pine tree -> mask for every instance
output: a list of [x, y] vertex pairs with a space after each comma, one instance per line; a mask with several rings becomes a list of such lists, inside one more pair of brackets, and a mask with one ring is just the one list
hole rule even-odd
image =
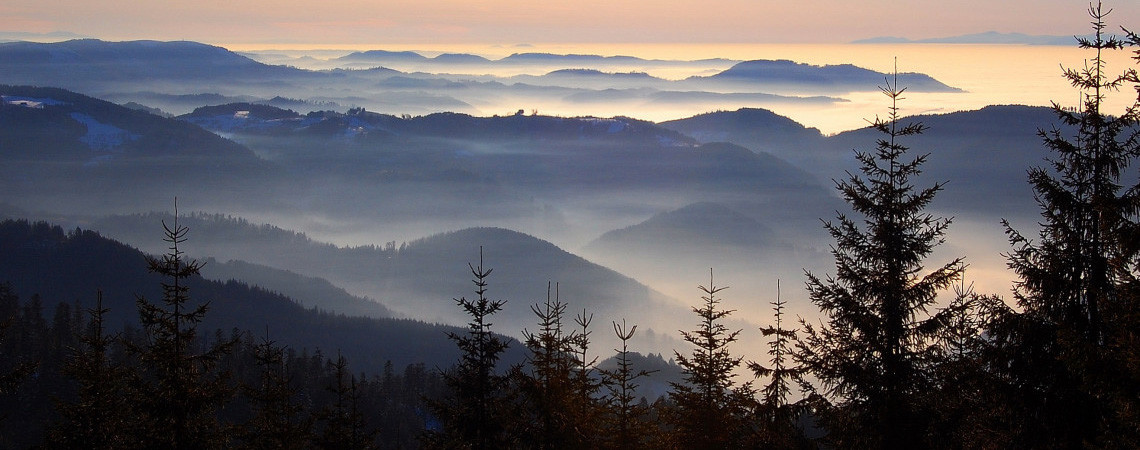
[[477, 297], [472, 301], [463, 296], [453, 301], [470, 316], [467, 334], [448, 333], [448, 338], [455, 342], [461, 353], [460, 360], [456, 366], [442, 375], [451, 392], [451, 397], [433, 406], [443, 428], [427, 438], [426, 445], [439, 448], [470, 448], [478, 450], [501, 448], [506, 446], [508, 442], [502, 412], [503, 390], [507, 377], [496, 372], [496, 367], [501, 355], [508, 347], [508, 342], [491, 331], [492, 324], [489, 320], [493, 314], [501, 310], [505, 301], [487, 299], [488, 278], [493, 269], [484, 269], [482, 247], [478, 266], [468, 264], [473, 277]]
[[681, 331], [683, 339], [696, 347], [690, 357], [674, 351], [677, 363], [682, 369], [684, 379], [683, 383], [671, 383], [670, 399], [675, 403], [675, 409], [669, 417], [676, 428], [676, 441], [682, 448], [697, 449], [720, 449], [736, 447], [745, 436], [743, 432], [748, 412], [751, 408], [753, 393], [749, 383], [734, 387], [735, 370], [741, 365], [743, 357], [732, 356], [727, 346], [735, 341], [742, 330], [730, 331], [722, 321], [734, 311], [720, 309], [720, 300], [716, 295], [728, 288], [714, 285], [711, 268], [709, 286], [701, 286], [703, 306], [691, 308], [701, 319], [699, 327], [693, 331]]
[[1106, 52], [1123, 50], [1126, 42], [1104, 33], [1106, 12], [1099, 3], [1089, 8], [1094, 34], [1092, 38], [1078, 38], [1079, 46], [1094, 53], [1083, 69], [1066, 69], [1063, 74], [1082, 95], [1082, 106], [1076, 111], [1053, 105], [1062, 126], [1039, 132], [1051, 154], [1048, 167], [1030, 169], [1029, 176], [1043, 219], [1037, 241], [1032, 241], [1005, 223], [1013, 249], [1008, 256], [1009, 264], [1018, 277], [1014, 294], [1020, 311], [1010, 310], [994, 333], [1003, 352], [996, 366], [1004, 369], [1008, 382], [1006, 419], [1012, 428], [1011, 445], [1032, 447], [1127, 446], [1140, 445], [1136, 411], [1140, 409], [1140, 377], [1134, 364], [1137, 299], [1134, 293], [1137, 265], [1137, 216], [1140, 211], [1140, 187], [1122, 188], [1121, 177], [1138, 153], [1136, 129], [1140, 115], [1135, 105], [1116, 117], [1101, 110], [1107, 95], [1138, 79], [1132, 68], [1115, 77], [1107, 73]]
[[217, 342], [203, 350], [198, 340], [197, 327], [208, 311], [208, 304], [191, 305], [187, 283], [191, 277], [198, 276], [202, 264], [195, 260], [187, 261], [180, 245], [184, 243], [189, 229], [179, 225], [177, 212], [172, 226], [162, 223], [165, 234], [164, 240], [170, 244], [169, 252], [160, 258], [147, 257], [149, 271], [168, 277], [162, 284], [163, 294], [162, 304], [156, 304], [140, 296], [136, 301], [147, 342], [133, 348], [141, 363], [142, 373], [139, 402], [142, 416], [139, 420], [149, 425], [145, 439], [151, 444], [171, 448], [219, 448], [225, 446], [227, 439], [216, 413], [233, 394], [226, 375], [214, 371], [216, 362], [236, 344], [235, 340]]
[[855, 213], [864, 216], [862, 228], [856, 220], [840, 213], [836, 222], [824, 221], [824, 226], [836, 241], [832, 248], [837, 274], [823, 279], [807, 272], [809, 296], [827, 317], [818, 326], [801, 320], [803, 337], [798, 344], [795, 359], [822, 383], [825, 397], [837, 403], [820, 417], [832, 443], [841, 448], [916, 448], [930, 445], [923, 437], [928, 415], [921, 403], [922, 392], [930, 378], [932, 344], [941, 322], [933, 319], [927, 311], [935, 304], [937, 294], [961, 276], [964, 267], [959, 257], [923, 275], [923, 262], [943, 239], [950, 220], [934, 217], [924, 210], [942, 188], [941, 182], [917, 191], [912, 183], [928, 155], [909, 157], [899, 138], [919, 134], [926, 128], [921, 123], [900, 124], [898, 104], [905, 89], [898, 88], [897, 75], [880, 90], [892, 101], [888, 117], [874, 120], [873, 128], [883, 134], [874, 152], [855, 151], [863, 176], [849, 174], [848, 180], [835, 182], [839, 191]]

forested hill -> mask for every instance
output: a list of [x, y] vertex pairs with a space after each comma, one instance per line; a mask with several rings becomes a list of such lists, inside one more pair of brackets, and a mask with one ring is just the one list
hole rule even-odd
[[[211, 255], [221, 260], [238, 259], [307, 276], [320, 277], [381, 302], [397, 315], [456, 324], [467, 323], [463, 311], [456, 307], [452, 299], [473, 294], [468, 263], [478, 264], [482, 246], [487, 267], [494, 269], [489, 288], [491, 296], [508, 301], [508, 305], [496, 318], [494, 331], [510, 335], [534, 324], [535, 318], [528, 306], [545, 299], [547, 282], [560, 284], [562, 300], [578, 311], [586, 307], [603, 324], [626, 317], [638, 319], [639, 323], [658, 322], [671, 325], [656, 327], [657, 334], [668, 335], [684, 322], [675, 322], [688, 311], [669, 298], [635, 280], [570, 253], [545, 240], [504, 228], [480, 227], [433, 235], [401, 244], [392, 242], [379, 246], [340, 247], [310, 239], [306, 235], [267, 225], [256, 225], [243, 219], [220, 215], [192, 214], [182, 217], [180, 222], [191, 228], [193, 241], [186, 251], [192, 255]], [[164, 244], [151, 231], [162, 221], [169, 223], [174, 217], [159, 213], [111, 216], [86, 221], [86, 226], [154, 253], [161, 252]], [[653, 352], [668, 351], [675, 341], [661, 341]], [[609, 333], [597, 333], [606, 342], [597, 348], [609, 350]]]
[[[1064, 127], [1050, 108], [1013, 105], [995, 105], [972, 111], [910, 116], [903, 119], [904, 123], [921, 123], [926, 127], [922, 135], [900, 138], [900, 144], [910, 146], [915, 154], [930, 154], [929, 163], [924, 168], [923, 178], [932, 181], [949, 181], [945, 193], [939, 196], [938, 206], [952, 209], [955, 215], [1035, 214], [1026, 176], [1027, 168], [1041, 165], [1047, 155], [1037, 131]], [[664, 127], [685, 133], [701, 142], [730, 142], [753, 150], [770, 153], [811, 173], [821, 180], [829, 180], [856, 168], [852, 150], [871, 150], [877, 136], [875, 130], [868, 127], [827, 136], [767, 111], [747, 109], [713, 113], [662, 123]]]
[[177, 194], [193, 191], [205, 196], [215, 192], [220, 200], [235, 198], [235, 193], [246, 193], [266, 188], [267, 179], [275, 169], [274, 165], [257, 157], [250, 149], [189, 123], [155, 115], [62, 89], [0, 85], [0, 187], [9, 198], [17, 198], [40, 207], [66, 202], [66, 209], [82, 208], [97, 202], [105, 206], [136, 207], [151, 200], [165, 205]]
[[[399, 368], [415, 361], [438, 367], [449, 367], [459, 357], [456, 348], [445, 336], [446, 332], [460, 329], [410, 320], [349, 317], [306, 308], [287, 297], [239, 281], [217, 282], [195, 276], [189, 280], [192, 303], [209, 303], [209, 311], [201, 327], [209, 336], [215, 328], [228, 335], [231, 329], [248, 330], [259, 336], [267, 333], [281, 344], [296, 348], [321, 349], [327, 354], [342, 353], [356, 370], [378, 373], [389, 360]], [[110, 309], [108, 326], [114, 330], [127, 323], [137, 324], [136, 295], [156, 302], [162, 299], [161, 277], [148, 272], [143, 253], [91, 231], [79, 230], [65, 231], [60, 227], [47, 224], [8, 220], [0, 223], [0, 270], [0, 282], [10, 283], [16, 294], [26, 299], [38, 296], [40, 303], [50, 311], [58, 303], [75, 304], [82, 308], [91, 308], [100, 289], [103, 293], [104, 303]], [[192, 235], [186, 246], [191, 248], [194, 244]]]
[[4, 61], [5, 81], [12, 82], [65, 87], [73, 89], [121, 83], [166, 81], [239, 82], [244, 79], [259, 78], [263, 80], [284, 77], [312, 76], [312, 73], [289, 67], [266, 65], [220, 47], [189, 41], [162, 42], [158, 41], [141, 41], [111, 42], [92, 39], [78, 39], [56, 43], [14, 42], [0, 43], [0, 60]]

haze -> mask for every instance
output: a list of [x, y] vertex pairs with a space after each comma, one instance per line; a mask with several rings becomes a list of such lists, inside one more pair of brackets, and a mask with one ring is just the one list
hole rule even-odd
[[[47, 192], [30, 183], [0, 197], [0, 201], [48, 217], [133, 213], [168, 209], [170, 198], [179, 194], [189, 209], [230, 214], [305, 232], [320, 240], [348, 246], [413, 241], [435, 234], [475, 226], [496, 226], [524, 232], [614, 269], [669, 296], [681, 316], [712, 265], [731, 287], [730, 301], [745, 305], [739, 317], [763, 324], [779, 278], [794, 314], [813, 315], [802, 288], [802, 269], [828, 273], [828, 239], [817, 222], [839, 209], [829, 181], [852, 167], [851, 149], [873, 147], [874, 137], [856, 130], [887, 110], [877, 84], [896, 68], [930, 77], [943, 87], [910, 86], [901, 114], [948, 114], [996, 105], [1074, 105], [1080, 97], [1060, 75], [1060, 67], [1082, 67], [1089, 54], [1069, 45], [849, 44], [852, 40], [880, 36], [941, 37], [990, 31], [1062, 36], [1086, 33], [1087, 21], [1080, 6], [1068, 1], [954, 2], [815, 2], [807, 6], [757, 1], [524, 3], [515, 1], [390, 3], [386, 2], [37, 2], [18, 0], [0, 5], [0, 31], [32, 33], [63, 31], [109, 40], [186, 40], [218, 45], [279, 69], [280, 78], [256, 79], [241, 71], [218, 77], [208, 72], [175, 80], [146, 77], [81, 80], [79, 70], [50, 84], [119, 104], [133, 103], [178, 116], [242, 145], [271, 166], [267, 184], [238, 193], [210, 185], [193, 194], [154, 190], [113, 197], [61, 179], [72, 191]], [[941, 148], [929, 164], [936, 181], [951, 180], [944, 201], [933, 205], [938, 214], [959, 217], [936, 261], [965, 255], [972, 266], [969, 277], [984, 292], [1006, 293], [1011, 283], [1000, 252], [1008, 250], [998, 220], [1003, 217], [1032, 226], [1035, 212], [1023, 178], [1025, 168], [1041, 162], [1036, 129], [1050, 126], [1041, 109], [1021, 108], [1007, 116], [978, 113], [960, 122], [990, 126], [967, 142], [962, 135], [914, 141], [916, 149]], [[670, 134], [623, 136], [629, 121], [594, 118], [627, 117], [658, 123], [740, 108], [763, 108], [820, 131], [796, 129], [785, 143], [733, 140], [765, 160], [757, 167], [779, 167], [802, 191], [770, 191], [768, 174], [732, 172], [737, 147], [701, 147], [715, 132], [703, 129], [682, 141]], [[753, 248], [670, 249], [657, 258], [608, 252], [603, 236], [694, 205], [727, 217], [747, 216], [777, 238]], [[786, 60], [813, 65], [853, 65], [883, 75], [859, 86], [716, 83], [711, 77], [752, 60]], [[329, 134], [273, 133], [230, 125], [251, 115], [248, 106], [223, 108], [219, 115], [186, 117], [201, 107], [240, 102], [271, 103], [274, 99], [303, 115], [314, 111], [345, 123], [387, 120], [423, 133], [410, 138], [373, 123], [329, 127]], [[407, 316], [462, 324], [455, 309], [416, 309], [415, 302], [444, 299], [463, 291], [409, 293], [388, 288], [365, 274], [339, 275], [316, 265], [293, 267], [384, 302]], [[644, 159], [621, 160], [631, 146], [652, 155], [676, 151], [666, 173], [680, 177], [687, 165], [714, 161], [706, 174], [681, 179], [686, 189], [661, 187]], [[337, 60], [355, 50], [415, 51], [427, 57], [453, 52], [486, 57], [487, 62], [454, 64], [416, 60]], [[639, 57], [597, 66], [553, 60], [503, 65], [499, 58], [531, 52]], [[561, 123], [576, 120], [594, 132], [553, 137], [511, 134], [507, 120]], [[282, 262], [207, 236], [200, 257], [249, 258], [266, 265]], [[466, 120], [443, 112], [467, 114], [494, 123], [503, 134], [451, 136]], [[1113, 23], [1140, 24], [1140, 8], [1123, 5], [1110, 18]], [[1128, 53], [1110, 55], [1110, 71], [1132, 66]], [[1130, 103], [1129, 94], [1110, 97], [1105, 107], [1116, 111]], [[649, 324], [663, 334], [684, 326], [684, 321]], [[158, 253], [162, 246], [144, 246], [141, 235], [123, 234], [126, 241]], [[479, 241], [453, 260], [460, 273]], [[1009, 169], [991, 181], [978, 174], [993, 166]], [[991, 143], [1016, 134], [1017, 151]], [[541, 292], [510, 300], [520, 307], [539, 298]], [[700, 230], [702, 222], [690, 219], [673, 224]], [[594, 73], [552, 75], [552, 71], [584, 69]], [[720, 177], [746, 181], [726, 189]], [[547, 278], [526, 281], [539, 292]], [[663, 339], [656, 351], [667, 351], [674, 342]], [[98, 121], [79, 114], [88, 130]], [[508, 322], [505, 332], [518, 332], [520, 323]], [[966, 201], [985, 195], [981, 207]], [[497, 264], [505, 274], [518, 268]]]
[[[1085, 32], [1084, 23], [1073, 10], [1085, 4], [1066, 0], [964, 1], [825, 0], [802, 3], [767, 0], [717, 0], [708, 2], [635, 0], [616, 2], [594, 0], [546, 2], [502, 0], [480, 2], [437, 0], [410, 2], [344, 0], [320, 2], [304, 1], [246, 1], [154, 2], [138, 0], [121, 0], [108, 2], [12, 0], [0, 7], [0, 30], [34, 32], [67, 31], [110, 40], [156, 39], [161, 40], [192, 40], [217, 44], [318, 44], [361, 45], [444, 43], [485, 43], [505, 45], [568, 42], [613, 43], [837, 43], [879, 36], [903, 36], [916, 39], [993, 31], [1046, 35], [1071, 35]], [[1137, 9], [1120, 7], [1113, 19], [1122, 23], [1140, 23]]]

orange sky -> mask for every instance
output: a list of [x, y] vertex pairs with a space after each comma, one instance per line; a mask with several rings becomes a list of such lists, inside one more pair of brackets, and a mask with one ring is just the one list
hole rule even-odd
[[[1087, 32], [1086, 3], [1072, 0], [862, 0], [805, 0], [798, 2], [763, 0], [558, 0], [538, 1], [506, 0], [421, 0], [413, 1], [357, 0], [237, 0], [162, 1], [146, 0], [7, 0], [0, 5], [0, 31], [46, 32], [66, 31], [109, 40], [153, 39], [162, 40], [190, 40], [218, 44], [377, 44], [484, 43], [505, 44], [567, 42], [642, 42], [738, 43], [841, 42], [879, 36], [929, 38], [992, 31], [1050, 35], [1069, 35]], [[1106, 7], [1116, 6], [1111, 22], [1140, 28], [1140, 6], [1130, 2], [1109, 2]]]

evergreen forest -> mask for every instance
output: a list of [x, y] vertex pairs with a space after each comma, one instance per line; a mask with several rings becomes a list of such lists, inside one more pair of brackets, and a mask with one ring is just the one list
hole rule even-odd
[[[853, 151], [857, 170], [835, 174], [834, 188], [845, 206], [822, 222], [834, 267], [780, 283], [804, 283], [818, 320], [791, 316], [779, 284], [771, 286], [770, 325], [749, 331], [732, 325], [739, 301], [715, 267], [700, 275], [683, 328], [673, 337], [686, 344], [664, 356], [638, 353], [640, 317], [608, 317], [563, 299], [569, 282], [547, 279], [545, 300], [499, 298], [493, 247], [480, 248], [478, 259], [466, 261], [468, 289], [442, 301], [468, 319], [465, 326], [448, 326], [408, 319], [348, 315], [302, 304], [280, 293], [238, 281], [207, 281], [201, 270], [216, 262], [189, 258], [196, 236], [176, 212], [151, 231], [167, 250], [151, 256], [89, 230], [27, 220], [0, 221], [0, 272], [14, 279], [0, 279], [0, 448], [334, 449], [781, 449], [1140, 448], [1140, 186], [1136, 163], [1140, 153], [1140, 98], [1124, 111], [1104, 111], [1107, 97], [1140, 95], [1140, 71], [1107, 72], [1104, 54], [1133, 51], [1140, 62], [1140, 35], [1125, 30], [1122, 38], [1110, 31], [1099, 3], [1089, 8], [1094, 34], [1078, 40], [1088, 64], [1062, 73], [1082, 100], [1079, 109], [1054, 105], [1055, 127], [1039, 130], [1041, 164], [1025, 168], [1040, 226], [1029, 230], [1004, 222], [1009, 247], [1002, 250], [1015, 283], [1010, 297], [973, 290], [966, 277], [967, 255], [940, 259], [954, 221], [929, 208], [950, 181], [923, 176], [930, 154], [922, 149], [927, 125], [899, 114], [907, 90], [896, 74], [881, 85], [885, 113], [870, 124], [877, 137]], [[291, 280], [352, 309], [367, 310], [358, 300], [311, 280]], [[498, 319], [507, 307], [532, 319], [524, 330], [503, 329]], [[360, 266], [405, 250], [394, 243], [360, 252]], [[741, 333], [760, 333], [767, 344], [745, 353]], [[312, 243], [286, 235], [297, 247]], [[373, 304], [375, 316], [392, 313]]]

